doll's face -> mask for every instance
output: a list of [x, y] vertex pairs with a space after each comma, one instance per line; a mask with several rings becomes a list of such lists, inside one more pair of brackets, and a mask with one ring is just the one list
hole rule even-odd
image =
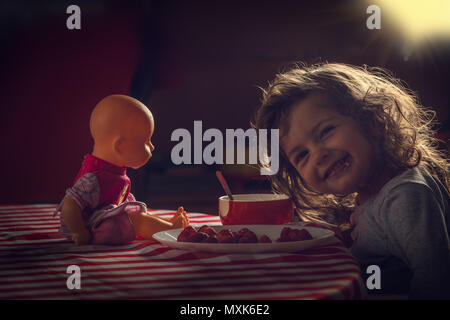
[[145, 165], [152, 155], [152, 152], [155, 148], [151, 141], [154, 129], [154, 120], [150, 113], [135, 120], [132, 125], [125, 128], [118, 143], [118, 152], [119, 158], [123, 165], [130, 168], [137, 169]]
[[131, 97], [122, 95], [110, 95], [98, 103], [91, 114], [90, 125], [91, 134], [94, 140], [94, 144], [93, 155], [98, 157], [115, 165], [129, 167], [136, 169], [141, 167], [152, 157], [152, 152], [155, 148], [151, 141], [154, 129], [154, 121], [153, 116], [149, 109], [143, 104], [137, 100]]

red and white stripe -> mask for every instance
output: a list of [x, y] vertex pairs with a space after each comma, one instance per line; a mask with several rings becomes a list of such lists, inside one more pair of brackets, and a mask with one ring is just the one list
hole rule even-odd
[[[324, 246], [293, 254], [219, 254], [184, 251], [168, 248], [157, 242], [138, 240], [124, 246], [96, 246], [90, 245], [78, 247], [58, 233], [59, 218], [51, 216], [57, 205], [0, 205], [0, 299], [357, 299], [365, 297], [365, 289], [357, 264], [346, 248], [339, 244]], [[66, 283], [69, 276], [66, 272], [68, 265], [78, 265], [81, 270], [81, 289], [68, 290]], [[220, 224], [219, 217], [197, 213], [188, 213], [190, 220], [193, 224]], [[149, 210], [154, 214], [164, 217], [171, 217], [176, 210]]]

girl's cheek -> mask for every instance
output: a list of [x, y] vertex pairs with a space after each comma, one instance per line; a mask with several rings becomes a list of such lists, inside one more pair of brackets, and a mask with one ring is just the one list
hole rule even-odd
[[302, 169], [304, 170], [301, 170], [300, 174], [305, 182], [309, 185], [312, 186], [315, 184], [315, 180], [312, 175], [310, 170], [306, 169]]

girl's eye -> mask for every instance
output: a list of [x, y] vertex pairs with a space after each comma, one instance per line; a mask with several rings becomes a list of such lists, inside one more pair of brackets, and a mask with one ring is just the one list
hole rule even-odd
[[307, 156], [308, 152], [307, 151], [303, 151], [299, 153], [298, 153], [295, 159], [295, 163], [297, 164]]
[[322, 131], [320, 134], [320, 139], [322, 139], [324, 137], [336, 127], [334, 126], [329, 126], [327, 127], [323, 130]]

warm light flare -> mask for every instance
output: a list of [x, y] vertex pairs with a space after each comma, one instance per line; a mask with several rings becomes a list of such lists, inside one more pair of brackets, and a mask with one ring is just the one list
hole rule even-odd
[[450, 37], [450, 0], [375, 0], [368, 3], [379, 5], [381, 12], [381, 19], [383, 27], [383, 19], [397, 26], [402, 34], [412, 43], [417, 43], [428, 38], [443, 37]]

